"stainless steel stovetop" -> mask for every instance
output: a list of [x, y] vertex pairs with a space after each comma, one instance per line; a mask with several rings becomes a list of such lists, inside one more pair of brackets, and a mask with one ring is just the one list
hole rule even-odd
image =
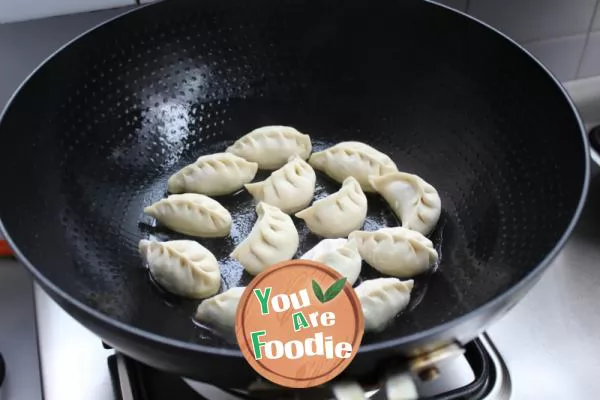
[[[596, 355], [600, 342], [600, 311], [596, 295], [600, 282], [600, 176], [595, 166], [586, 210], [567, 245], [544, 276], [527, 297], [487, 331], [509, 369], [512, 382], [512, 399], [575, 400], [596, 398], [600, 390], [600, 360]], [[0, 259], [0, 350], [6, 361], [6, 379], [0, 390], [0, 400], [116, 400], [107, 365], [107, 358], [113, 352], [103, 348], [100, 340], [68, 316], [32, 282], [27, 272], [16, 261]], [[50, 20], [0, 26], [0, 105], [6, 100], [17, 86], [39, 62], [64, 42], [84, 30], [122, 11], [122, 9], [55, 18]], [[425, 390], [434, 391], [445, 385], [459, 385], [471, 379], [468, 371], [458, 358], [444, 367], [439, 381]], [[205, 395], [227, 400], [223, 392], [205, 388], [214, 392]]]

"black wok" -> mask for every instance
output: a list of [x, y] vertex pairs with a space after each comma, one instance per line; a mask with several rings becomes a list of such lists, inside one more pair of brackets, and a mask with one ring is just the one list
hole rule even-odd
[[[152, 366], [187, 377], [229, 387], [244, 387], [256, 377], [236, 347], [190, 320], [197, 303], [166, 295], [151, 281], [140, 260], [136, 245], [141, 238], [169, 239], [182, 237], [159, 228], [141, 210], [165, 195], [166, 178], [201, 155], [219, 151], [253, 128], [273, 124], [289, 125], [313, 136], [315, 151], [343, 140], [361, 140], [387, 153], [402, 171], [418, 174], [439, 190], [444, 211], [432, 238], [442, 258], [435, 272], [418, 277], [409, 309], [380, 335], [367, 335], [347, 374], [355, 376], [373, 372], [394, 354], [412, 355], [445, 343], [469, 341], [523, 297], [563, 245], [580, 213], [588, 185], [588, 146], [576, 111], [560, 85], [536, 60], [509, 39], [469, 17], [426, 1], [360, 1], [174, 0], [150, 5], [115, 19], [83, 35], [55, 54], [27, 79], [7, 106], [0, 124], [1, 218], [3, 230], [19, 257], [46, 292], [70, 314], [118, 350]], [[249, 231], [256, 217], [247, 192], [219, 199], [236, 220], [234, 234], [227, 239], [202, 241], [223, 263], [223, 289], [250, 281], [227, 255]], [[382, 200], [370, 194], [367, 229], [397, 222]], [[299, 255], [319, 241], [297, 220], [302, 240]], [[318, 197], [336, 190], [339, 186], [319, 174]], [[378, 276], [366, 265], [360, 279]]]

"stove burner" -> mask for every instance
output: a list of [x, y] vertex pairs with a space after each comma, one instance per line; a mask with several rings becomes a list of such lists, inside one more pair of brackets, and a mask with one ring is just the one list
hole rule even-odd
[[[151, 368], [118, 353], [109, 357], [108, 362], [116, 400], [166, 400], [174, 398], [181, 400], [246, 400], [320, 398], [332, 398], [330, 390], [312, 391], [273, 390], [255, 390], [248, 392], [213, 387], [208, 384], [192, 381]], [[420, 399], [425, 400], [484, 399], [506, 399], [510, 398], [511, 384], [506, 366], [487, 335], [483, 335], [466, 345], [464, 356], [473, 372], [474, 378], [469, 384], [443, 393]], [[369, 399], [385, 399], [384, 390], [376, 389], [366, 391], [365, 397]]]

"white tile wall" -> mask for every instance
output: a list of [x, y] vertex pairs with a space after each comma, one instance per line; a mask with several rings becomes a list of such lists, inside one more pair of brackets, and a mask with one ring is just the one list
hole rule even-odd
[[597, 7], [592, 26], [592, 31], [599, 31], [600, 29], [600, 7]]
[[467, 12], [497, 28], [525, 46], [559, 78], [564, 81], [597, 75], [600, 75], [600, 21], [599, 0], [468, 0]]
[[133, 5], [137, 2], [134, 0], [0, 0], [0, 23], [19, 21], [46, 17], [74, 13]]
[[583, 57], [580, 68], [578, 76], [580, 78], [585, 78], [600, 75], [600, 31], [595, 31], [590, 34]]
[[581, 63], [578, 77], [583, 78], [595, 76], [600, 76], [600, 3], [599, 1], [592, 25], [591, 30], [585, 50]]
[[516, 40], [522, 42], [540, 40], [586, 33], [590, 27], [597, 0], [471, 0], [468, 9], [470, 14], [487, 22], [496, 27]]
[[537, 59], [550, 68], [552, 73], [561, 81], [566, 81], [575, 79], [577, 75], [580, 60], [583, 53], [587, 35], [581, 33], [580, 35], [570, 36], [525, 43], [524, 47], [530, 51]]
[[430, 0], [461, 10], [493, 26], [523, 45], [527, 49], [539, 60], [550, 69], [553, 74], [562, 81], [566, 81], [593, 76], [600, 76], [600, 0]]

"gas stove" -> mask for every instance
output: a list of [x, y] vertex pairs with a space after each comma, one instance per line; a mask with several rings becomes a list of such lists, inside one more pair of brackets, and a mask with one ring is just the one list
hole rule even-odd
[[[44, 381], [44, 394], [46, 399], [153, 400], [162, 400], [174, 398], [181, 400], [213, 400], [311, 399], [327, 398], [325, 393], [317, 394], [313, 392], [275, 389], [265, 382], [260, 381], [247, 391], [238, 391], [212, 386], [208, 383], [196, 382], [153, 369], [112, 350], [66, 314], [36, 286], [35, 293], [41, 362]], [[432, 400], [443, 399], [494, 399], [501, 400], [510, 398], [511, 386], [510, 375], [500, 354], [487, 334], [482, 334], [479, 338], [465, 346], [465, 354], [439, 363], [436, 379], [415, 379], [420, 397]], [[382, 389], [376, 385], [355, 388], [364, 391], [366, 399], [386, 399], [386, 388], [395, 376], [391, 375], [381, 382]], [[341, 400], [354, 397], [337, 397]]]
[[[274, 389], [265, 383], [247, 391], [241, 391], [219, 388], [203, 383], [191, 381], [157, 371], [117, 353], [108, 357], [108, 366], [110, 371], [116, 398], [122, 400], [158, 400], [170, 398], [181, 400], [206, 400], [213, 399], [236, 400], [292, 399], [307, 399], [324, 398], [313, 392]], [[510, 398], [511, 386], [510, 376], [503, 361], [487, 335], [483, 333], [481, 337], [466, 345], [464, 356], [441, 365], [436, 379], [417, 381], [417, 387], [422, 399], [435, 400], [466, 399], [493, 399], [502, 400]], [[349, 389], [363, 393], [366, 399], [400, 399], [396, 396], [391, 396], [386, 388], [394, 377], [390, 376], [380, 387], [363, 388], [359, 386], [345, 384], [339, 388], [346, 391], [334, 390], [337, 400], [354, 399], [358, 397], [342, 395]], [[327, 392], [322, 392], [323, 396], [328, 396]], [[411, 398], [402, 396], [406, 400]]]

